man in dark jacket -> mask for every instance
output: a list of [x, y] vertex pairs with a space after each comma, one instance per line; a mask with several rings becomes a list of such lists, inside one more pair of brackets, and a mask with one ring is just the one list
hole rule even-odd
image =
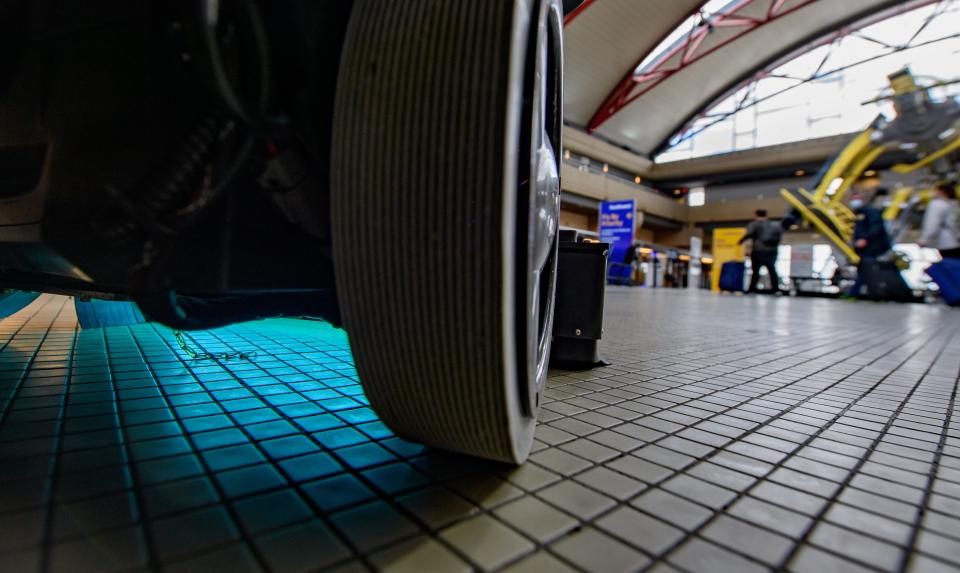
[[767, 219], [767, 210], [760, 209], [755, 212], [756, 220], [748, 225], [746, 235], [739, 241], [740, 245], [747, 240], [752, 240], [751, 255], [752, 272], [748, 292], [759, 292], [757, 286], [759, 281], [761, 268], [766, 268], [771, 280], [771, 288], [773, 292], [779, 291], [779, 277], [775, 266], [778, 254], [779, 245], [782, 238], [782, 228], [780, 223]]
[[[865, 263], [873, 261], [890, 251], [892, 244], [884, 222], [882, 211], [868, 203], [863, 195], [856, 192], [849, 201], [849, 206], [856, 216], [856, 220], [853, 238], [853, 246], [855, 251], [860, 258], [856, 282], [847, 294], [854, 297], [859, 296], [863, 285], [863, 274]], [[882, 190], [878, 190], [877, 196], [886, 195]]]

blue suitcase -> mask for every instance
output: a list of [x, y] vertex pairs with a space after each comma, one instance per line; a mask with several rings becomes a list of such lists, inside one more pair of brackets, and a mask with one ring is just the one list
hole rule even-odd
[[735, 292], [744, 292], [745, 263], [741, 262], [727, 262], [722, 265], [720, 275], [719, 286], [722, 291]]
[[955, 306], [960, 305], [960, 260], [954, 259], [944, 259], [944, 260], [929, 267], [926, 272], [939, 287], [941, 296], [948, 305]]

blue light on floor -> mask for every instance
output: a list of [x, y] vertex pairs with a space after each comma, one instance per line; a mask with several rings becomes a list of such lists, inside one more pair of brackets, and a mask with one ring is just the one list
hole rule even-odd
[[[0, 494], [0, 520], [13, 515], [19, 521], [42, 524], [36, 535], [47, 535], [52, 570], [59, 564], [101, 561], [105, 568], [126, 568], [182, 560], [234, 542], [240, 559], [248, 563], [282, 563], [303, 526], [327, 543], [315, 564], [333, 563], [352, 554], [319, 516], [377, 498], [373, 484], [384, 484], [391, 493], [423, 484], [427, 479], [410, 461], [426, 448], [396, 439], [370, 408], [357, 381], [346, 334], [324, 323], [298, 320], [266, 320], [207, 331], [184, 333], [184, 343], [203, 353], [244, 353], [254, 358], [192, 360], [178, 345], [172, 330], [154, 324], [88, 329], [51, 329], [40, 333], [23, 326], [0, 337], [0, 461], [4, 468], [4, 487]], [[27, 563], [28, 553], [3, 553], [16, 542], [0, 546], [0, 570]]]

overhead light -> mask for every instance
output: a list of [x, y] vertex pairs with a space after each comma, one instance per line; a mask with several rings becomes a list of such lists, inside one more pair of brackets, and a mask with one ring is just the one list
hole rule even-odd
[[654, 253], [653, 249], [644, 247], [638, 249], [639, 253], [641, 254], [648, 255]]
[[570, 150], [566, 150], [564, 153], [564, 159], [569, 160], [571, 159], [571, 154]]
[[674, 195], [680, 195], [682, 192], [682, 190], [678, 189], [676, 189], [673, 191]]
[[642, 180], [642, 178], [638, 175], [637, 175], [634, 180], [637, 185], [641, 184]]
[[878, 173], [874, 170], [869, 170], [864, 173], [864, 176], [869, 177], [875, 177], [877, 174]]
[[603, 169], [603, 173], [608, 173], [609, 171], [609, 166], [608, 164], [604, 164]]
[[701, 261], [703, 264], [710, 265], [714, 263], [714, 259], [707, 257], [703, 257], [702, 256]]
[[806, 173], [804, 170], [797, 170], [794, 175], [798, 177], [801, 177], [807, 174]]
[[679, 258], [680, 261], [684, 261], [684, 262], [692, 260], [690, 259], [692, 258], [688, 255], [680, 255]]

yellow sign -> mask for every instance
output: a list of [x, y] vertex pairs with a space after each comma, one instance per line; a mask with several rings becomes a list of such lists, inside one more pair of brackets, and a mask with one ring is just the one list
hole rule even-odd
[[722, 265], [726, 262], [742, 262], [745, 257], [745, 250], [743, 245], [738, 243], [746, 234], [746, 228], [718, 228], [713, 230], [713, 243], [712, 247], [713, 259], [711, 278], [713, 292], [720, 292], [719, 284]]

